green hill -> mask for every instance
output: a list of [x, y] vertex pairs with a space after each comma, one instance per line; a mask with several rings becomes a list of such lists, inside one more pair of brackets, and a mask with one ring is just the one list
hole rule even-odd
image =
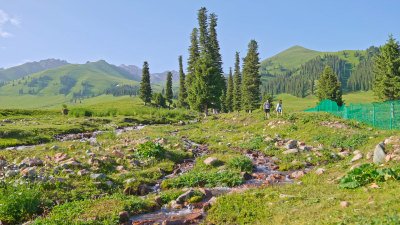
[[66, 65], [69, 63], [63, 60], [53, 59], [48, 59], [46, 60], [42, 60], [38, 62], [30, 62], [22, 64], [23, 65], [16, 66], [9, 68], [0, 70], [0, 81], [5, 82], [10, 81], [24, 77], [30, 74], [36, 73], [47, 69], [55, 68]]
[[266, 75], [271, 74], [275, 75], [275, 74], [284, 72], [289, 69], [293, 69], [297, 68], [306, 62], [316, 57], [325, 54], [322, 52], [312, 50], [296, 45], [279, 53], [276, 55], [267, 59], [263, 60], [260, 65], [260, 70], [262, 74]]
[[131, 74], [119, 67], [109, 64], [103, 60], [95, 62], [91, 62], [84, 64], [71, 64], [52, 69], [45, 70], [10, 82], [4, 86], [0, 87], [0, 107], [5, 108], [14, 108], [16, 103], [20, 108], [49, 107], [55, 104], [60, 105], [63, 103], [80, 102], [104, 94], [106, 90], [117, 86], [128, 85], [132, 87], [137, 87], [140, 83], [133, 79]]

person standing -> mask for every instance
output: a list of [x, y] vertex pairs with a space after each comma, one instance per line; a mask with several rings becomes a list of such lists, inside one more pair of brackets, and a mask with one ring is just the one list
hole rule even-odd
[[276, 109], [276, 113], [278, 116], [280, 112], [281, 116], [283, 115], [282, 104], [282, 100], [279, 100], [279, 104], [278, 102]]
[[271, 105], [268, 99], [267, 99], [263, 106], [265, 113], [266, 118], [269, 119], [270, 119], [270, 107]]

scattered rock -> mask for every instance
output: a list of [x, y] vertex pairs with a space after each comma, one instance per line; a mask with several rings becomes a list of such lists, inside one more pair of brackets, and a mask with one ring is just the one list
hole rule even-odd
[[332, 201], [336, 199], [335, 197], [331, 197], [327, 198], [328, 201]]
[[358, 168], [363, 164], [359, 163], [354, 165], [350, 168], [350, 171], [354, 169]]
[[21, 172], [18, 170], [9, 170], [5, 173], [5, 177], [12, 177], [16, 176]]
[[295, 196], [293, 195], [280, 194], [279, 197], [280, 198], [295, 198]]
[[340, 203], [341, 207], [349, 207], [350, 203], [349, 205], [349, 202], [345, 201], [341, 201]]
[[182, 204], [177, 203], [175, 200], [172, 200], [170, 203], [170, 207], [173, 209], [182, 209], [183, 208]]
[[31, 159], [27, 158], [22, 161], [22, 162], [20, 163], [25, 164], [31, 167], [32, 166], [41, 166], [43, 165], [43, 161], [38, 158], [34, 157], [36, 158]]
[[117, 165], [116, 170], [120, 171], [125, 169], [124, 166], [120, 165], [122, 166], [118, 166]]
[[299, 146], [299, 149], [302, 151], [309, 151], [313, 148], [309, 146], [300, 145], [302, 146]]
[[112, 155], [119, 157], [123, 157], [124, 155], [124, 154], [118, 151], [114, 150], [113, 152], [112, 150]]
[[306, 174], [302, 171], [296, 171], [292, 173], [291, 176], [293, 178], [298, 179], [302, 179], [300, 178]]
[[323, 168], [319, 168], [314, 172], [318, 175], [320, 175], [324, 173], [325, 171], [325, 169]]
[[366, 156], [366, 159], [371, 159], [373, 155], [373, 153], [372, 152], [368, 152]]
[[50, 150], [58, 150], [59, 148], [59, 146], [55, 145], [51, 147]]
[[360, 152], [360, 150], [356, 150], [352, 153], [355, 155], [359, 154]]
[[107, 186], [108, 185], [109, 187], [113, 186], [113, 182], [108, 180], [108, 181], [105, 182]]
[[351, 160], [351, 162], [357, 161], [363, 158], [364, 154], [363, 153], [359, 153], [355, 155]]
[[297, 149], [290, 149], [288, 150], [287, 150], [283, 152], [282, 153], [282, 154], [286, 154], [299, 153], [299, 150]]
[[76, 173], [80, 176], [84, 176], [90, 173], [88, 172], [90, 171], [85, 170], [85, 169], [81, 170], [80, 170]]
[[339, 152], [338, 155], [344, 158], [348, 157], [350, 154], [349, 152], [345, 151], [341, 152]]
[[129, 213], [126, 211], [121, 211], [123, 212], [119, 212], [119, 222], [122, 223], [128, 222], [130, 217], [129, 218]]
[[161, 196], [156, 196], [155, 198], [154, 196], [154, 201], [160, 206], [164, 205], [163, 204], [163, 202]]
[[136, 183], [137, 180], [135, 178], [131, 178], [126, 180], [125, 181], [127, 185], [128, 185]]
[[376, 183], [372, 183], [369, 187], [370, 188], [379, 188], [381, 187], [376, 184]]
[[246, 180], [249, 180], [253, 178], [252, 175], [247, 172], [241, 172], [241, 176]]
[[176, 203], [178, 204], [182, 204], [194, 195], [194, 193], [195, 193], [193, 189], [190, 190], [185, 193], [181, 195], [176, 199]]
[[212, 165], [218, 161], [219, 160], [215, 157], [208, 157], [208, 158], [204, 160], [204, 163], [207, 165]]
[[52, 178], [48, 181], [51, 183], [60, 182], [61, 183], [65, 182], [65, 179], [61, 178]]
[[385, 145], [382, 141], [382, 143], [379, 143], [375, 148], [373, 158], [373, 162], [378, 165], [383, 162], [385, 161], [386, 155], [385, 149]]
[[106, 175], [101, 173], [97, 174], [92, 174], [90, 175], [92, 179], [97, 180], [103, 179], [106, 178]]

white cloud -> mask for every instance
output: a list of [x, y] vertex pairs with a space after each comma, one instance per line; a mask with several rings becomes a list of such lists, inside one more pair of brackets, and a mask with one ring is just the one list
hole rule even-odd
[[4, 30], [4, 25], [9, 24], [16, 26], [20, 26], [18, 25], [22, 22], [20, 20], [14, 17], [9, 16], [7, 13], [0, 9], [0, 37], [7, 38], [7, 37], [11, 37], [14, 36], [10, 33]]

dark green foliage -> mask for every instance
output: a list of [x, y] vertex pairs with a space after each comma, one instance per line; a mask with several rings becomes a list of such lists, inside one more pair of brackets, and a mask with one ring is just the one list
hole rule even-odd
[[177, 178], [165, 180], [162, 185], [163, 188], [172, 187], [176, 188], [181, 187], [209, 187], [222, 186], [231, 187], [239, 185], [243, 183], [243, 179], [238, 172], [226, 171], [220, 172], [191, 172], [182, 175]]
[[143, 65], [142, 74], [142, 79], [140, 85], [140, 90], [139, 88], [140, 94], [140, 98], [145, 102], [145, 106], [146, 104], [151, 102], [152, 94], [152, 92], [150, 82], [150, 75], [149, 70], [148, 63], [145, 61]]
[[253, 170], [253, 166], [252, 162], [248, 157], [244, 156], [236, 156], [238, 157], [234, 157], [228, 164], [229, 167], [240, 170], [242, 172], [246, 172], [244, 171], [251, 173]]
[[399, 42], [390, 35], [389, 39], [385, 45], [380, 48], [380, 54], [376, 55], [376, 57], [374, 61], [376, 70], [374, 70], [376, 77], [373, 83], [373, 89], [374, 93], [380, 100], [385, 101], [400, 100], [400, 47]]
[[382, 168], [376, 169], [375, 165], [371, 164], [364, 164], [357, 168], [356, 168], [347, 173], [344, 177], [342, 177], [339, 183], [339, 188], [346, 188], [351, 189], [355, 188], [369, 184], [373, 182], [383, 182], [388, 181], [399, 180], [399, 175], [400, 169]]
[[170, 72], [168, 72], [167, 75], [166, 87], [166, 91], [165, 98], [169, 105], [168, 104], [169, 108], [172, 102], [173, 95], [172, 88], [172, 73]]
[[185, 84], [185, 75], [183, 69], [182, 60], [182, 56], [179, 56], [179, 74], [180, 78], [179, 83], [179, 89], [177, 106], [180, 108], [187, 108], [188, 105], [186, 101], [187, 96], [187, 92]]
[[165, 149], [158, 143], [154, 143], [150, 141], [147, 142], [143, 144], [140, 144], [137, 150], [134, 154], [134, 156], [140, 159], [144, 159], [153, 158], [158, 160], [160, 159], [164, 159], [165, 157]]
[[195, 79], [191, 87], [188, 91], [188, 97], [189, 103], [192, 109], [202, 112], [204, 112], [205, 116], [208, 116], [208, 109], [214, 106], [213, 103], [219, 101], [218, 88], [218, 84], [215, 79], [215, 74], [218, 74], [218, 70], [215, 66], [215, 64], [209, 54], [205, 54], [198, 61], [196, 65], [195, 75]]
[[324, 71], [317, 83], [317, 96], [319, 101], [321, 101], [325, 99], [328, 99], [337, 102], [337, 103], [340, 107], [343, 103], [342, 97], [342, 93], [340, 89], [341, 84], [337, 79], [336, 75], [332, 71], [331, 67], [327, 66], [326, 66]]
[[128, 85], [117, 85], [111, 88], [108, 88], [105, 92], [105, 94], [111, 94], [114, 96], [122, 96], [127, 95], [131, 96], [135, 95], [136, 96], [139, 92], [139, 88], [138, 86]]
[[184, 193], [185, 193], [184, 191], [176, 189], [172, 189], [170, 190], [166, 190], [161, 192], [161, 199], [163, 203], [163, 204], [167, 204], [173, 200], [177, 199], [178, 197]]
[[188, 72], [185, 83], [186, 87], [186, 90], [189, 90], [195, 78], [195, 65], [200, 56], [199, 46], [198, 41], [198, 29], [196, 28], [194, 28], [191, 35], [191, 45], [189, 48], [189, 56], [187, 64], [188, 66], [187, 70]]
[[248, 46], [248, 52], [244, 60], [243, 72], [242, 93], [242, 109], [243, 109], [249, 112], [253, 110], [258, 108], [260, 100], [260, 93], [261, 77], [259, 73], [259, 60], [258, 45], [255, 40], [251, 40]]
[[12, 224], [16, 224], [27, 220], [31, 218], [35, 215], [42, 213], [43, 211], [42, 207], [43, 207], [41, 199], [41, 192], [36, 189], [30, 189], [26, 187], [20, 188], [15, 188], [11, 186], [6, 189], [0, 189], [0, 221]]
[[230, 67], [230, 71], [228, 79], [228, 84], [226, 94], [226, 98], [225, 103], [226, 109], [228, 112], [232, 112], [233, 110], [233, 85], [234, 87], [233, 81], [232, 70]]
[[234, 86], [233, 87], [233, 110], [235, 111], [239, 111], [241, 110], [242, 98], [242, 76], [240, 70], [240, 63], [239, 52], [236, 52], [235, 55], [235, 63], [233, 79]]
[[61, 87], [59, 91], [60, 94], [64, 94], [65, 95], [69, 94], [72, 87], [74, 87], [77, 81], [73, 77], [66, 75], [61, 77], [60, 76], [60, 81]]
[[166, 100], [162, 94], [160, 93], [155, 93], [154, 95], [153, 93], [153, 98], [154, 104], [155, 104], [159, 107], [165, 108], [166, 106]]
[[210, 53], [209, 36], [207, 14], [207, 9], [204, 7], [203, 7], [199, 9], [197, 19], [198, 19], [199, 29], [199, 44], [200, 54], [203, 55]]
[[372, 90], [372, 84], [375, 77], [375, 74], [373, 73], [375, 65], [375, 64], [373, 60], [374, 56], [379, 53], [379, 48], [372, 46], [366, 50], [367, 54], [366, 58], [365, 56], [360, 58], [360, 62], [357, 67], [355, 71], [351, 74], [347, 82], [347, 89], [350, 91], [356, 91], [360, 90], [365, 91]]

